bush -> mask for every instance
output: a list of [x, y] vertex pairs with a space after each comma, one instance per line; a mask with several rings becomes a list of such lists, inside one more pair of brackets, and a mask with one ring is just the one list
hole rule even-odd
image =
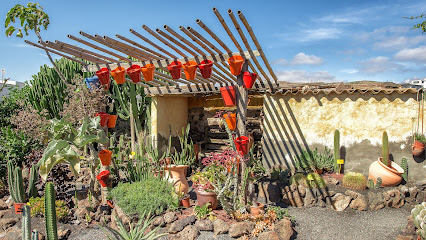
[[26, 93], [27, 95], [29, 89], [29, 85], [26, 84], [26, 85], [21, 88], [20, 88], [16, 86], [9, 87], [10, 92], [7, 96], [3, 96], [0, 100], [0, 127], [7, 127], [13, 124], [10, 121], [12, 117], [20, 107], [20, 102], [26, 99]]
[[[45, 197], [43, 196], [44, 197], [39, 197], [35, 198], [31, 197], [29, 200], [28, 205], [30, 206], [31, 210], [31, 217], [44, 217], [45, 209]], [[66, 204], [63, 200], [57, 200], [55, 201], [56, 209], [56, 216], [58, 221], [60, 221], [68, 217], [69, 213], [69, 209]]]
[[137, 214], [142, 215], [147, 212], [159, 215], [167, 209], [177, 209], [179, 205], [179, 201], [174, 193], [173, 184], [159, 177], [156, 177], [152, 175], [148, 175], [143, 181], [130, 183], [121, 183], [116, 187], [111, 190], [111, 196], [117, 205], [121, 207], [126, 214]]

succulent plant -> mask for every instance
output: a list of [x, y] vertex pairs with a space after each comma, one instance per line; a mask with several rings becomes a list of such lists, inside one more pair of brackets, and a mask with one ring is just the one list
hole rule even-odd
[[291, 184], [300, 185], [304, 185], [305, 187], [309, 187], [309, 185], [307, 179], [305, 175], [301, 173], [297, 173], [292, 176], [291, 176], [289, 181], [291, 186]]
[[406, 158], [402, 158], [401, 163], [401, 167], [404, 171], [404, 174], [403, 172], [402, 176], [406, 183], [408, 180], [408, 163]]
[[307, 174], [306, 178], [308, 182], [309, 186], [309, 188], [320, 188], [322, 189], [327, 187], [325, 180], [317, 173], [310, 173], [308, 174]]
[[374, 187], [375, 189], [379, 189], [382, 185], [382, 178], [378, 177], [376, 181], [376, 183]]
[[45, 213], [46, 231], [47, 239], [52, 240], [58, 240], [57, 231], [56, 219], [55, 200], [55, 192], [53, 183], [49, 182], [45, 184]]
[[374, 180], [372, 179], [368, 179], [367, 184], [367, 185], [369, 189], [373, 189], [375, 185], [374, 182]]
[[391, 166], [391, 162], [389, 158], [389, 149], [388, 140], [388, 136], [386, 131], [383, 132], [382, 141], [382, 161], [385, 165], [390, 167]]
[[349, 172], [345, 174], [343, 178], [343, 185], [346, 189], [347, 188], [354, 190], [363, 190], [366, 188], [367, 180], [365, 176], [361, 173], [353, 172]]
[[334, 135], [334, 162], [337, 163], [337, 159], [340, 159], [340, 134], [339, 130], [336, 129]]
[[28, 205], [24, 205], [22, 215], [22, 239], [25, 240], [30, 240], [31, 238], [31, 223], [30, 208]]
[[426, 239], [426, 202], [422, 202], [422, 203], [415, 206], [411, 211], [411, 215], [413, 218], [416, 229], [417, 228], [416, 232], [418, 236], [419, 236], [424, 240]]

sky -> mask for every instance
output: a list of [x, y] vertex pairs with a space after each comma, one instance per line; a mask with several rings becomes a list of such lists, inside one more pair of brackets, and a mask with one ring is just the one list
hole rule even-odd
[[[71, 1], [59, 0], [41, 0], [40, 3], [50, 18], [50, 24], [47, 30], [41, 30], [42, 39], [51, 41], [58, 40], [93, 50], [68, 38], [68, 34], [80, 37], [79, 31], [115, 38], [115, 34], [119, 34], [145, 45], [147, 45], [128, 31], [132, 28], [157, 43], [159, 42], [143, 30], [142, 25], [146, 25], [152, 29], [159, 28], [166, 24], [180, 34], [179, 26], [190, 26], [207, 36], [195, 21], [198, 17], [223, 40], [233, 51], [237, 50], [212, 11], [213, 6], [217, 8], [231, 27], [232, 23], [226, 11], [231, 8], [234, 12], [241, 10], [252, 27], [263, 50], [279, 80], [295, 82], [345, 82], [365, 80], [378, 81], [402, 82], [412, 79], [421, 79], [426, 77], [426, 34], [422, 34], [420, 29], [412, 29], [413, 25], [422, 21], [405, 19], [404, 17], [416, 16], [426, 12], [426, 4], [422, 1], [394, 0], [358, 0], [320, 1], [316, 0], [280, 1], [251, 1], [246, 0], [218, 1], [214, 0], [158, 1], [145, 1], [75, 0]], [[3, 22], [8, 10], [16, 4], [26, 4], [27, 1], [2, 0], [0, 4], [1, 27], [0, 42], [0, 69], [6, 69], [5, 77], [11, 80], [23, 82], [30, 80], [32, 75], [37, 73], [43, 64], [51, 65], [44, 51], [26, 44], [23, 40], [38, 41], [33, 31], [22, 39], [14, 36], [6, 38]], [[239, 42], [243, 45], [238, 33], [232, 28]]]

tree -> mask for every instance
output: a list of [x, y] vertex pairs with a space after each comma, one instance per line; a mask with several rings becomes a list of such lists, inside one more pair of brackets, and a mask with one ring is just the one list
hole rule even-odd
[[[42, 26], [46, 31], [50, 22], [49, 20], [49, 16], [43, 11], [43, 7], [40, 6], [39, 3], [31, 3], [31, 2], [27, 4], [27, 7], [17, 4], [12, 8], [9, 11], [6, 16], [5, 25], [6, 30], [5, 33], [8, 38], [17, 30], [16, 36], [22, 38], [23, 36], [23, 31], [28, 37], [28, 31], [34, 31], [40, 41], [43, 41], [40, 35], [40, 31]], [[52, 58], [49, 52], [45, 50], [46, 53], [62, 81], [65, 82], [65, 78], [59, 70]], [[16, 19], [20, 19], [20, 28], [12, 25]]]
[[[415, 24], [413, 27], [413, 29], [416, 29], [421, 28], [422, 29], [422, 33], [425, 33], [426, 31], [426, 21], [421, 22], [423, 23]], [[426, 20], [426, 14], [421, 14], [420, 16], [404, 17], [404, 18], [408, 19], [412, 19], [425, 18]]]

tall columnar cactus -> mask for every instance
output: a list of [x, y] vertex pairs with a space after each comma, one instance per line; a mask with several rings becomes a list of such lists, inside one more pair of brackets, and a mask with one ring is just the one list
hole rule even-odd
[[[12, 161], [8, 161], [7, 165], [8, 171], [8, 182], [10, 194], [15, 203], [24, 203], [27, 199], [26, 194], [24, 188], [22, 173], [21, 168], [14, 166]], [[31, 174], [29, 184], [29, 197], [37, 197], [37, 190], [35, 186], [38, 180], [38, 171], [35, 164], [31, 169]]]
[[401, 167], [404, 171], [404, 174], [403, 172], [402, 176], [406, 183], [408, 180], [408, 163], [406, 158], [402, 158], [401, 163]]
[[25, 202], [25, 195], [23, 181], [21, 168], [20, 167], [16, 167], [18, 168], [15, 168], [14, 177], [14, 188], [16, 200], [15, 202], [17, 203], [21, 203]]
[[56, 213], [55, 208], [55, 192], [53, 183], [49, 182], [45, 184], [45, 213], [46, 231], [47, 239], [50, 240], [56, 240], [58, 239], [57, 234]]
[[31, 238], [31, 217], [30, 208], [28, 205], [24, 205], [23, 209], [22, 220], [22, 240], [30, 240]]
[[39, 234], [37, 230], [33, 230], [31, 236], [31, 240], [39, 240]]
[[364, 190], [366, 187], [367, 182], [366, 178], [363, 174], [354, 172], [350, 172], [346, 174], [345, 174], [343, 178], [343, 185], [346, 189], [347, 188], [354, 190]]
[[33, 165], [31, 168], [29, 183], [29, 198], [34, 197], [34, 198], [37, 197], [37, 192], [36, 185], [39, 179], [38, 176], [38, 170], [36, 165]]
[[334, 163], [337, 164], [337, 159], [340, 159], [340, 134], [339, 130], [336, 129], [334, 133]]
[[382, 141], [382, 156], [383, 154], [382, 160], [383, 164], [390, 167], [391, 165], [391, 163], [389, 159], [389, 149], [388, 140], [388, 136], [386, 131], [383, 132]]

